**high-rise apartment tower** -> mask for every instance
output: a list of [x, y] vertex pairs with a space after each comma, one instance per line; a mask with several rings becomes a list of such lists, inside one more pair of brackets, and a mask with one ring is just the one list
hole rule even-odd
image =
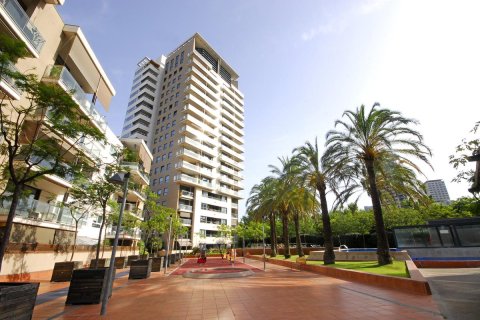
[[218, 228], [221, 225], [236, 225], [238, 221], [238, 202], [241, 198], [244, 162], [244, 103], [243, 95], [238, 88], [238, 75], [228, 64], [199, 34], [195, 34], [171, 53], [156, 60], [145, 58], [139, 63], [136, 69], [122, 135], [122, 138], [143, 138], [152, 152], [154, 159], [151, 172], [151, 187], [160, 197], [160, 204], [176, 209], [184, 224], [189, 229], [187, 238], [181, 242], [183, 247], [197, 246], [201, 243], [211, 246], [224, 241]]
[[444, 181], [439, 179], [435, 180], [429, 180], [425, 182], [425, 184], [426, 190], [428, 195], [431, 196], [434, 201], [437, 202], [448, 204], [450, 203], [450, 198]]

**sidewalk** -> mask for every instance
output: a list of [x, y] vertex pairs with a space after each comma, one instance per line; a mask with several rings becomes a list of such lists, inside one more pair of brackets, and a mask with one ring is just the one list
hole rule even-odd
[[[125, 277], [115, 280], [115, 288], [108, 306], [107, 319], [219, 319], [383, 319], [443, 319], [430, 296], [419, 296], [400, 293], [390, 290], [380, 289], [305, 272], [297, 271], [283, 267], [267, 264], [267, 271], [256, 272], [252, 277], [233, 279], [186, 279], [179, 275], [164, 276], [158, 273], [152, 273], [151, 279], [139, 280], [129, 280]], [[100, 305], [74, 306], [64, 306], [65, 296], [55, 298], [36, 306], [33, 319], [99, 319]], [[246, 263], [263, 271], [263, 263], [247, 259]], [[241, 263], [242, 258], [236, 258]]]

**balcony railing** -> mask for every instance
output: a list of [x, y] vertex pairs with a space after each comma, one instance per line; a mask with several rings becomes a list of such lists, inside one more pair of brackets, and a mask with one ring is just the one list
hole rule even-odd
[[194, 193], [190, 191], [185, 190], [181, 190], [180, 192], [181, 196], [190, 197], [194, 198], [192, 197], [194, 197]]
[[65, 66], [55, 65], [49, 65], [44, 73], [43, 80], [55, 81], [62, 85], [67, 92], [71, 93], [73, 98], [76, 102], [81, 108], [97, 125], [101, 130], [105, 130], [106, 126], [106, 123], [104, 119], [96, 109], [94, 105], [89, 100], [87, 95], [68, 70]]
[[189, 205], [181, 204], [179, 204], [179, 209], [183, 211], [192, 212], [193, 210], [193, 206]]
[[198, 185], [203, 186], [207, 188], [213, 189], [214, 185], [211, 183], [210, 182], [201, 180], [195, 177], [190, 176], [186, 174], [179, 174], [175, 176], [174, 177], [174, 181], [183, 181], [193, 183]]
[[185, 225], [192, 225], [192, 220], [190, 219], [180, 218], [181, 223]]
[[[45, 222], [58, 224], [70, 227], [75, 227], [75, 221], [72, 216], [71, 211], [69, 208], [32, 199], [27, 199], [25, 200], [20, 200], [17, 206], [15, 215], [17, 217], [37, 222]], [[11, 200], [4, 200], [0, 202], [0, 215], [7, 215], [11, 205]], [[79, 226], [84, 226], [85, 221], [80, 221]]]
[[16, 0], [0, 0], [0, 4], [6, 12], [34, 49], [38, 52], [39, 54], [45, 42], [43, 37], [35, 25], [31, 23], [29, 17], [24, 10]]
[[[14, 90], [16, 94], [20, 95], [22, 92], [17, 86], [13, 78], [12, 78], [8, 75], [4, 73], [2, 75], [2, 79], [10, 88]], [[11, 63], [9, 62], [7, 66], [8, 69], [12, 72], [18, 72], [17, 68]], [[0, 50], [0, 54], [2, 53]]]
[[137, 162], [121, 162], [120, 166], [127, 168], [134, 171], [138, 171], [142, 178], [149, 182], [150, 181], [150, 177], [148, 173], [145, 172], [143, 166], [139, 165], [141, 164]]

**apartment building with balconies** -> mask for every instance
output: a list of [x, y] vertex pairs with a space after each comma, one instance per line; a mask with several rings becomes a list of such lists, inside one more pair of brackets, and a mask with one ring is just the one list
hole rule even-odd
[[[238, 87], [238, 75], [234, 70], [199, 34], [195, 34], [169, 54], [156, 60], [160, 66], [155, 95], [154, 114], [146, 127], [150, 128], [147, 137], [148, 145], [153, 155], [150, 186], [159, 196], [160, 204], [176, 209], [183, 223], [188, 229], [187, 239], [183, 239], [181, 245], [188, 248], [202, 244], [212, 247], [223, 240], [218, 229], [219, 225], [235, 226], [238, 222], [238, 201], [242, 199], [244, 159], [244, 98]], [[141, 66], [146, 62], [141, 62], [136, 72], [135, 80], [141, 72]]]
[[[23, 41], [27, 47], [29, 56], [20, 60], [12, 67], [23, 73], [36, 75], [39, 80], [58, 86], [71, 94], [78, 107], [78, 111], [87, 116], [91, 124], [103, 132], [107, 142], [94, 141], [85, 138], [76, 142], [64, 140], [69, 147], [64, 157], [65, 165], [73, 162], [79, 153], [96, 167], [101, 163], [111, 163], [116, 159], [115, 152], [123, 147], [121, 142], [109, 128], [97, 108], [100, 104], [108, 112], [111, 99], [115, 94], [115, 90], [79, 26], [65, 24], [55, 7], [65, 2], [61, 0], [0, 0], [0, 33]], [[54, 175], [46, 175], [28, 186], [29, 196], [22, 200], [17, 210], [12, 236], [18, 237], [12, 242], [33, 242], [45, 244], [57, 244], [61, 239], [70, 238], [75, 229], [74, 221], [67, 206], [63, 205], [69, 201], [69, 190], [72, 186], [72, 176], [61, 177]], [[0, 82], [0, 93], [20, 106], [26, 102], [26, 98], [9, 78], [4, 77]], [[79, 234], [86, 238], [98, 238], [98, 230], [93, 226], [96, 216], [92, 215], [81, 222]], [[8, 201], [2, 201], [0, 208], [0, 226], [4, 223], [9, 208]]]

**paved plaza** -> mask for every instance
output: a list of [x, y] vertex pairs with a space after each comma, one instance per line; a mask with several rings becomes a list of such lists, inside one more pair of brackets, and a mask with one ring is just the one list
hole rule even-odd
[[[108, 319], [276, 319], [436, 319], [444, 319], [431, 296], [411, 295], [390, 290], [377, 288], [278, 266], [267, 264], [267, 270], [263, 273], [263, 263], [247, 259], [246, 263], [249, 268], [256, 269], [254, 275], [246, 278], [230, 279], [188, 279], [181, 276], [181, 267], [171, 274], [153, 273], [151, 278], [143, 280], [128, 280], [125, 271], [118, 272], [120, 277], [115, 281], [113, 296], [108, 304]], [[68, 284], [58, 284], [42, 283], [33, 319], [102, 319], [99, 315], [101, 305], [64, 306]], [[217, 260], [210, 259], [204, 267], [209, 267], [209, 262], [217, 266], [222, 263]], [[197, 267], [190, 262], [183, 266], [189, 267]], [[235, 267], [243, 266], [236, 262]]]

